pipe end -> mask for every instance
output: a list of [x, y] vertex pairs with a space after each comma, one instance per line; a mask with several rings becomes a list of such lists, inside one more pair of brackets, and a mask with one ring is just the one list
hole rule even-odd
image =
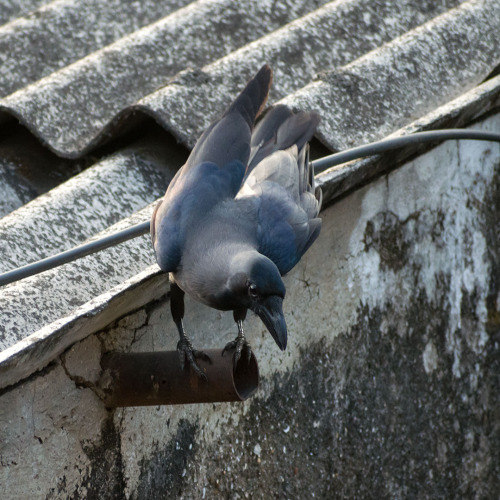
[[244, 359], [240, 359], [233, 371], [233, 382], [235, 390], [241, 401], [244, 401], [253, 395], [257, 391], [259, 382], [259, 373], [257, 360], [253, 352], [249, 361], [247, 364]]

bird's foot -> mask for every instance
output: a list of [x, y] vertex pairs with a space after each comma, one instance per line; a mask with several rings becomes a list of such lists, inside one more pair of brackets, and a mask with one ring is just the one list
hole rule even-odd
[[201, 359], [210, 363], [212, 362], [210, 357], [203, 351], [200, 351], [193, 348], [191, 343], [186, 337], [178, 341], [177, 347], [181, 368], [184, 369], [186, 362], [193, 369], [197, 376], [207, 381], [207, 378], [205, 374], [200, 368], [195, 359]]
[[238, 337], [232, 341], [226, 344], [222, 352], [222, 357], [225, 352], [230, 350], [235, 349], [233, 357], [234, 367], [235, 369], [241, 357], [243, 352], [245, 352], [247, 360], [247, 363], [250, 363], [252, 352], [251, 346], [244, 336], [238, 334]]

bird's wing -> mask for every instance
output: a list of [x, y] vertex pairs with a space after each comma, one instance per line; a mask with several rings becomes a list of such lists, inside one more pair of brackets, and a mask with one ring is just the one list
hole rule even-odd
[[318, 216], [321, 205], [321, 189], [315, 188], [313, 172], [308, 159], [308, 146], [304, 146], [299, 154], [297, 146], [293, 145], [290, 149], [276, 151], [257, 164], [247, 176], [236, 198], [236, 203], [252, 204], [257, 227], [257, 237], [258, 251], [272, 260], [277, 266], [281, 274], [285, 274], [293, 268], [317, 237], [321, 228], [321, 220]]
[[216, 205], [225, 199], [232, 199], [235, 188], [235, 171], [241, 178], [244, 174], [245, 167], [239, 161], [235, 161], [226, 168], [221, 168], [214, 163], [204, 162], [192, 168], [172, 185], [171, 183], [164, 199], [154, 211], [151, 226], [151, 233], [158, 264], [166, 272], [174, 272], [180, 263], [182, 252], [187, 235], [190, 231], [197, 231], [205, 218]]
[[250, 144], [254, 120], [265, 104], [272, 79], [272, 71], [268, 65], [264, 65], [230, 106], [221, 118], [210, 125], [198, 140], [185, 165], [179, 170], [169, 186], [163, 200], [155, 210], [151, 224], [151, 234], [158, 262], [163, 271], [174, 271], [179, 264], [187, 231], [192, 231], [203, 217], [218, 203], [227, 198], [234, 198], [241, 186], [250, 153]]
[[228, 108], [222, 117], [210, 125], [198, 140], [182, 171], [188, 170], [203, 162], [212, 162], [222, 167], [233, 161], [237, 160], [246, 166], [249, 158], [251, 138], [254, 122], [256, 118], [266, 103], [272, 79], [272, 71], [268, 65], [264, 65], [255, 76], [251, 79], [243, 90]]

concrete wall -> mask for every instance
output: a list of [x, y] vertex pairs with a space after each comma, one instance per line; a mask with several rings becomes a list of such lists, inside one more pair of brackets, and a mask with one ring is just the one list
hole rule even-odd
[[[258, 359], [262, 378], [258, 395], [243, 404], [215, 404], [106, 410], [92, 389], [99, 376], [100, 353], [110, 350], [144, 351], [174, 348], [177, 338], [166, 298], [148, 305], [78, 343], [42, 371], [0, 394], [0, 482], [3, 498], [239, 498], [442, 497], [495, 498], [500, 488], [500, 146], [487, 143], [449, 142], [346, 197], [323, 211], [324, 226], [319, 240], [286, 279], [285, 313], [289, 324], [289, 348], [281, 353], [255, 316], [245, 326]], [[221, 347], [236, 334], [231, 316], [188, 302], [186, 326], [196, 347]], [[492, 117], [482, 128], [499, 130], [500, 118]]]

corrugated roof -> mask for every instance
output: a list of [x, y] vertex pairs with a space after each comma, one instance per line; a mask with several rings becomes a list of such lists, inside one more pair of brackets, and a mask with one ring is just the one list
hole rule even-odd
[[0, 23], [5, 24], [12, 20], [22, 16], [40, 7], [49, 1], [47, 0], [23, 0], [22, 2], [18, 0], [2, 0], [1, 4], [0, 13]]
[[[0, 82], [0, 95], [5, 96], [60, 69], [145, 26], [188, 4], [190, 0], [144, 0], [140, 1], [108, 0], [87, 0], [83, 2], [76, 0], [60, 0], [46, 4], [32, 12], [26, 10], [14, 20], [0, 27], [0, 64], [5, 73]], [[17, 2], [22, 5], [29, 2]]]
[[[78, 156], [93, 146], [116, 115], [165, 84], [177, 73], [187, 67], [200, 67], [233, 51], [295, 19], [325, 1], [290, 0], [285, 2], [242, 0], [221, 0], [217, 1], [199, 0], [188, 5], [110, 44], [68, 65], [0, 100], [0, 109], [13, 114], [58, 154], [70, 157]], [[105, 22], [100, 32], [107, 32]], [[82, 16], [88, 15], [86, 6]]]
[[[171, 173], [182, 164], [187, 151], [175, 144], [172, 137], [189, 148], [212, 119], [220, 113], [248, 79], [264, 62], [270, 63], [276, 73], [269, 103], [284, 102], [296, 108], [317, 110], [323, 118], [317, 138], [331, 151], [414, 130], [465, 124], [499, 103], [500, 85], [498, 77], [479, 85], [499, 64], [500, 0], [441, 1], [437, 2], [345, 0], [341, 1], [223, 1], [167, 2], [96, 1], [83, 4], [66, 1], [52, 2], [0, 26], [0, 42], [9, 72], [0, 83], [4, 139], [0, 144], [0, 191], [6, 211], [34, 197], [31, 201], [0, 220], [0, 272], [69, 248], [92, 237], [147, 219], [157, 198], [164, 192]], [[165, 292], [165, 278], [157, 273], [148, 237], [143, 237], [3, 288], [0, 293], [0, 372], [5, 386], [41, 367], [66, 346], [120, 315]], [[327, 201], [388, 168], [388, 156], [338, 166], [319, 177]], [[19, 162], [17, 154], [33, 137], [11, 122], [14, 115], [42, 142], [36, 146], [46, 152], [46, 174], [67, 168], [65, 178], [96, 160], [94, 165], [40, 197], [44, 182], [26, 181], [26, 172], [36, 171], [36, 161]], [[413, 153], [414, 149], [392, 156], [392, 161]], [[150, 115], [163, 129], [143, 120]], [[140, 297], [132, 291], [141, 288]]]
[[[149, 138], [136, 141], [130, 145], [104, 158], [82, 172], [47, 193], [42, 195], [0, 220], [0, 253], [4, 256], [0, 263], [0, 272], [6, 271], [77, 245], [125, 217], [134, 213], [163, 195], [165, 187], [173, 176], [178, 165], [183, 162], [185, 155], [179, 153], [171, 142], [159, 138], [157, 132], [150, 134]], [[60, 221], [68, 221], [63, 226]]]

